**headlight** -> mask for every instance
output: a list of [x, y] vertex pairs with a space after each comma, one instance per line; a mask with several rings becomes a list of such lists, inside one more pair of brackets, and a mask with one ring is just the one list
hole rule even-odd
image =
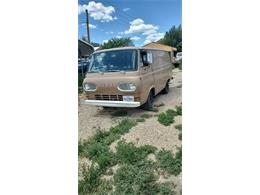
[[91, 83], [84, 83], [83, 86], [84, 90], [87, 91], [96, 91], [96, 85]]
[[118, 88], [119, 91], [128, 92], [132, 92], [136, 90], [136, 85], [132, 83], [120, 83], [117, 88]]

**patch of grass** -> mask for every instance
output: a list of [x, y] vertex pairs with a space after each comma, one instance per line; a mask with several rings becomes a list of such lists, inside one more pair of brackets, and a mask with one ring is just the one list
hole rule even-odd
[[172, 186], [167, 185], [158, 183], [156, 182], [158, 178], [154, 173], [155, 164], [154, 163], [150, 161], [145, 160], [140, 162], [136, 164], [125, 164], [120, 168], [119, 168], [114, 177], [115, 189], [115, 194], [145, 194], [149, 195], [162, 194], [174, 194], [173, 189], [172, 191]]
[[112, 188], [112, 183], [111, 181], [107, 181], [101, 180], [101, 176], [103, 172], [98, 166], [94, 166], [93, 164], [89, 167], [83, 167], [82, 176], [82, 177], [78, 182], [78, 193], [79, 195], [92, 194], [105, 194], [108, 192], [112, 191], [113, 187]]
[[176, 116], [176, 112], [174, 110], [170, 109], [169, 108], [166, 112], [167, 114], [173, 117]]
[[166, 112], [160, 113], [158, 117], [158, 121], [162, 124], [166, 126], [168, 126], [173, 123], [174, 123], [175, 111], [171, 109], [168, 109]]
[[166, 171], [170, 174], [172, 174], [176, 176], [179, 175], [182, 170], [182, 150], [180, 147], [174, 157], [173, 154], [169, 151], [163, 150], [159, 151], [156, 155], [156, 158], [158, 163], [158, 167], [165, 171]]
[[92, 193], [96, 192], [96, 190], [101, 183], [100, 177], [101, 173], [99, 168], [94, 166], [93, 163], [91, 166], [87, 168], [83, 167], [82, 175], [82, 179], [79, 180], [78, 185], [78, 192], [80, 195]]
[[129, 115], [127, 114], [129, 113], [125, 110], [117, 110], [111, 114], [112, 116], [117, 117], [121, 117]]
[[180, 132], [178, 136], [179, 140], [182, 140], [182, 132]]
[[152, 191], [156, 191], [154, 183], [155, 185], [156, 178], [152, 170], [152, 164], [148, 161], [144, 161], [146, 162], [142, 162], [137, 165], [125, 164], [117, 170], [117, 171], [114, 177], [115, 187], [115, 194], [151, 194]]
[[89, 158], [89, 159], [98, 164], [100, 169], [103, 170], [104, 170], [109, 167], [113, 166], [116, 162], [114, 158], [114, 153], [111, 152], [109, 147], [110, 146], [103, 142], [94, 142], [94, 141], [87, 144], [87, 148], [85, 150], [85, 157]]
[[179, 140], [182, 140], [182, 124], [178, 124], [180, 125], [176, 125], [175, 128], [179, 130], [179, 135], [178, 136]]
[[182, 124], [178, 124], [180, 125], [176, 125], [175, 128], [179, 130], [181, 133], [182, 129]]
[[178, 115], [182, 115], [182, 106], [177, 106], [175, 107], [176, 111], [177, 116]]
[[123, 119], [125, 120], [120, 121], [118, 125], [114, 127], [110, 128], [110, 132], [114, 134], [119, 134], [121, 135], [126, 133], [129, 132], [130, 129], [137, 124], [136, 121], [128, 119]]
[[169, 182], [165, 183], [161, 183], [159, 186], [159, 190], [158, 194], [163, 195], [176, 195], [176, 192], [173, 190], [175, 186], [171, 183]]
[[85, 149], [87, 146], [86, 145], [86, 141], [81, 139], [80, 139], [78, 143], [78, 155], [79, 157], [83, 157], [85, 153]]
[[139, 162], [142, 160], [146, 159], [146, 158], [150, 153], [154, 153], [156, 149], [154, 146], [148, 145], [137, 147], [132, 143], [127, 143], [124, 141], [119, 141], [116, 148], [117, 150], [116, 155], [115, 155], [119, 163], [123, 163], [132, 164]]
[[[175, 157], [169, 157], [168, 153], [160, 152], [155, 156], [159, 161], [155, 162], [147, 159], [148, 155], [157, 151], [156, 147], [149, 145], [145, 145], [138, 147], [131, 143], [127, 143], [123, 140], [118, 142], [115, 153], [111, 151], [109, 147], [111, 143], [120, 138], [120, 136], [128, 132], [131, 128], [137, 124], [137, 120], [124, 119], [115, 126], [110, 128], [108, 131], [101, 131], [99, 128], [95, 135], [87, 141], [83, 140], [79, 140], [79, 157], [86, 157], [92, 161], [92, 165], [88, 167], [83, 167], [82, 173], [78, 183], [79, 195], [92, 194], [112, 194], [116, 195], [127, 194], [171, 194], [175, 194], [173, 190], [174, 186], [169, 184], [157, 182], [158, 178], [157, 168], [164, 169], [170, 173], [176, 173], [178, 167], [176, 164], [178, 158], [181, 166], [181, 156], [175, 155]], [[103, 175], [107, 174], [110, 169], [113, 180], [107, 180], [101, 179]], [[114, 175], [110, 168], [117, 164], [118, 164], [119, 168]], [[144, 115], [140, 120], [144, 120], [150, 115]], [[169, 161], [174, 161], [174, 163], [170, 163]], [[169, 110], [168, 114], [172, 112]]]
[[152, 115], [146, 113], [144, 114], [143, 114], [139, 117], [146, 119], [150, 118]]
[[132, 127], [136, 125], [136, 122], [132, 120], [128, 119], [124, 119], [115, 126], [111, 127], [109, 131], [104, 131], [98, 130], [96, 134], [91, 138], [88, 141], [84, 140], [80, 140], [78, 144], [78, 147], [79, 157], [86, 157], [95, 162], [99, 165], [100, 169], [104, 170], [112, 166], [116, 163], [115, 156], [114, 157], [115, 154], [110, 150], [109, 145], [116, 140], [120, 138], [120, 134], [121, 135], [128, 132]]
[[145, 118], [139, 118], [135, 121], [140, 122], [145, 122]]

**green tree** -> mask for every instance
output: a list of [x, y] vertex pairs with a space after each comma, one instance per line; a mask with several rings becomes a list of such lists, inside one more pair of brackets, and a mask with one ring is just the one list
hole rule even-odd
[[182, 51], [182, 27], [180, 24], [178, 27], [174, 26], [167, 32], [165, 34], [164, 38], [163, 38], [158, 42], [160, 43], [177, 48], [177, 51], [180, 52]]
[[100, 45], [100, 44], [95, 42], [91, 42], [91, 45], [94, 47], [99, 47]]
[[102, 44], [101, 47], [102, 49], [106, 49], [119, 47], [134, 46], [134, 45], [131, 39], [129, 38], [131, 37], [126, 37], [128, 38], [113, 38], [111, 39], [107, 42]]

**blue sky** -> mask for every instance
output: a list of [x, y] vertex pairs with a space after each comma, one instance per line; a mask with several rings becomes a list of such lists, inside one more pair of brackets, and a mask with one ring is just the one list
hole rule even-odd
[[89, 16], [90, 24], [90, 37], [92, 42], [102, 43], [114, 37], [131, 37], [131, 38], [136, 46], [141, 46], [150, 42], [155, 41], [163, 37], [164, 33], [170, 29], [174, 25], [179, 26], [182, 21], [182, 15], [181, 0], [99, 0], [97, 1], [79, 0], [78, 5], [78, 33], [79, 39], [86, 35], [86, 30], [85, 21], [86, 23], [85, 9], [88, 9], [90, 17]]

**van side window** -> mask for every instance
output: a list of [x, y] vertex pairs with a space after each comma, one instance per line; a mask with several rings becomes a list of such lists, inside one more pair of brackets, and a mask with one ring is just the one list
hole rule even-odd
[[149, 64], [153, 64], [153, 60], [154, 62], [153, 57], [153, 53], [151, 51], [147, 50], [142, 50], [141, 53], [140, 62], [142, 65], [144, 61], [148, 62]]

